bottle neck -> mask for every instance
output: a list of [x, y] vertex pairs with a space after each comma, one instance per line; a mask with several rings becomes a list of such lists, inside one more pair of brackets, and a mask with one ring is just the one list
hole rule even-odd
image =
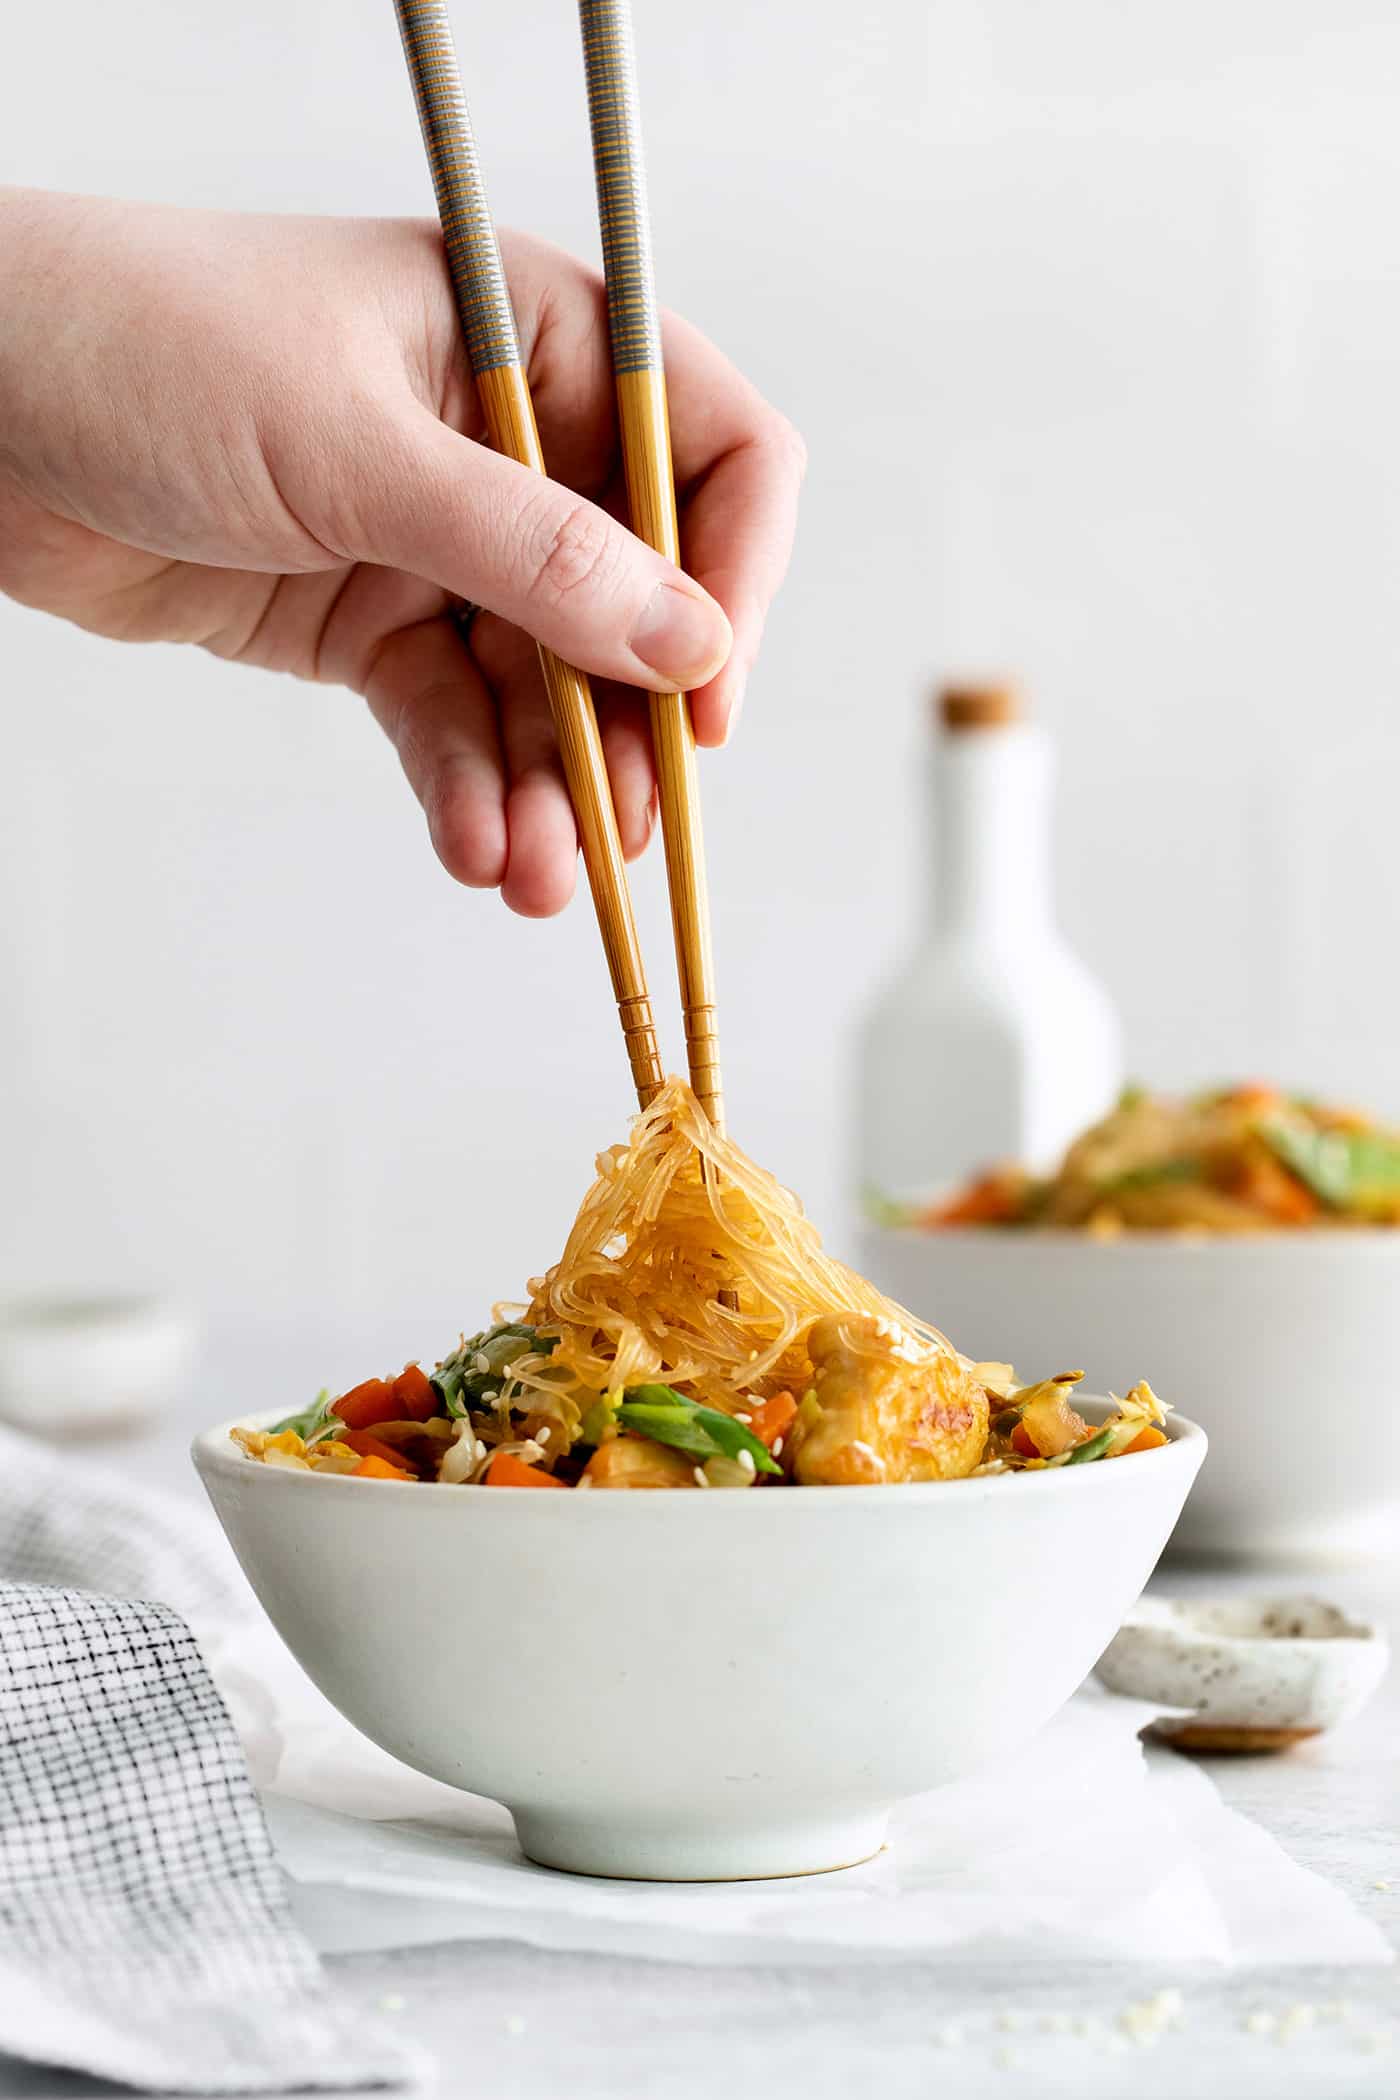
[[1000, 937], [1050, 929], [1053, 921], [1051, 830], [1053, 770], [1050, 744], [1043, 732], [1026, 724], [946, 733], [935, 747], [931, 784], [933, 844], [930, 931], [936, 935], [969, 934]]

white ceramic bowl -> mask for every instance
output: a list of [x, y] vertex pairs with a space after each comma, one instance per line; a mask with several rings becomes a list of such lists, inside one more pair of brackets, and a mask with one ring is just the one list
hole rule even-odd
[[1332, 1605], [1311, 1597], [1194, 1599], [1152, 1598], [1141, 1599], [1098, 1663], [1098, 1675], [1110, 1689], [1159, 1704], [1187, 1709], [1185, 1716], [1160, 1719], [1156, 1732], [1190, 1749], [1238, 1751], [1278, 1750], [1346, 1722], [1359, 1712], [1383, 1678], [1389, 1662], [1389, 1641], [1376, 1625], [1352, 1620]]
[[651, 1879], [751, 1878], [825, 1870], [865, 1859], [881, 1847], [890, 1805], [995, 1759], [1005, 1766], [1083, 1680], [1141, 1592], [1206, 1451], [1201, 1430], [1178, 1421], [1167, 1447], [1087, 1468], [888, 1488], [567, 1494], [365, 1481], [255, 1465], [230, 1444], [227, 1424], [198, 1438], [192, 1455], [234, 1549], [281, 1636], [324, 1694], [363, 1732], [410, 1766], [510, 1807], [524, 1851], [538, 1862], [585, 1873]]
[[37, 1297], [0, 1305], [0, 1419], [39, 1434], [58, 1434], [78, 1426], [120, 1429], [159, 1414], [176, 1392], [193, 1362], [196, 1335], [192, 1318], [177, 1305], [158, 1297]]
[[958, 1230], [936, 1233], [870, 1231], [859, 1264], [885, 1291], [940, 1327], [972, 1357], [1010, 1361], [1024, 1378], [1082, 1367], [1091, 1390], [1123, 1392], [1140, 1377], [1206, 1428], [1212, 1453], [1174, 1538], [1173, 1550], [1308, 1560], [1396, 1550], [1400, 1485], [1400, 1231], [1297, 1232], [1234, 1238], [1192, 1239], [1163, 1234], [1127, 1234], [1107, 1242], [1073, 1234]]

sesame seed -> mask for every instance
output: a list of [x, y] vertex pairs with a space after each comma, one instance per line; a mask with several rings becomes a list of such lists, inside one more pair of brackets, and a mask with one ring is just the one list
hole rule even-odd
[[1182, 1994], [1177, 1989], [1164, 1989], [1148, 1999], [1128, 2004], [1117, 2018], [1121, 2036], [1113, 2039], [1123, 2046], [1122, 2036], [1141, 2046], [1153, 2046], [1168, 2028], [1179, 2021], [1183, 2005]]
[[536, 1431], [534, 1441], [542, 1447], [549, 1442], [552, 1432], [550, 1426], [546, 1425]]
[[750, 1425], [752, 1421], [752, 1415], [744, 1412], [736, 1412], [735, 1419], [742, 1424], [746, 1426]]
[[483, 1404], [491, 1404], [497, 1401], [499, 1397], [499, 1391], [494, 1389], [483, 1390], [481, 1397]]
[[1262, 2036], [1272, 2033], [1276, 2024], [1275, 2016], [1269, 2010], [1259, 2009], [1250, 2013], [1243, 2023], [1246, 2031], [1252, 2034]]
[[756, 1463], [752, 1453], [746, 1449], [741, 1449], [738, 1454], [738, 1462], [748, 1473], [754, 1473], [756, 1469]]
[[507, 2033], [517, 2037], [525, 2033], [527, 2023], [523, 2016], [517, 2013], [512, 2013], [505, 2016], [504, 2024]]
[[385, 1994], [378, 1999], [379, 2010], [392, 2013], [400, 2012], [405, 2009], [407, 2000], [400, 1994], [391, 1992]]
[[1000, 2030], [1004, 2032], [1017, 2032], [1023, 2025], [1021, 2015], [1014, 2011], [1006, 2011], [1001, 2014], [997, 2023]]
[[1008, 2046], [1003, 2046], [995, 2052], [994, 2061], [998, 2068], [1008, 2070], [1015, 2068], [1020, 2060], [1015, 2050]]
[[936, 2046], [948, 2048], [962, 2046], [963, 2034], [961, 2027], [955, 2022], [950, 2021], [939, 2027], [932, 2036]]
[[698, 1487], [707, 1488], [711, 1485], [702, 1467], [696, 1465], [693, 1469], [693, 1476]]
[[775, 1459], [781, 1454], [784, 1442], [784, 1438], [780, 1435], [774, 1441], [771, 1447], [771, 1454]]

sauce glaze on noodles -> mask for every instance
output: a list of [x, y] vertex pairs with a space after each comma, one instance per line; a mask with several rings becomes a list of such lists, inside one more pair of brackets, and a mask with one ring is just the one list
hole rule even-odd
[[844, 1312], [877, 1317], [883, 1340], [914, 1360], [956, 1351], [940, 1332], [915, 1318], [822, 1249], [819, 1235], [794, 1195], [713, 1128], [687, 1084], [672, 1077], [650, 1107], [636, 1118], [629, 1141], [597, 1156], [597, 1179], [585, 1197], [559, 1262], [533, 1284], [525, 1320], [556, 1344], [550, 1357], [525, 1356], [514, 1363], [500, 1404], [516, 1399], [572, 1436], [590, 1397], [658, 1381], [729, 1413], [741, 1408], [745, 1397], [787, 1389], [800, 1396], [811, 1380], [804, 1340], [816, 1318]]

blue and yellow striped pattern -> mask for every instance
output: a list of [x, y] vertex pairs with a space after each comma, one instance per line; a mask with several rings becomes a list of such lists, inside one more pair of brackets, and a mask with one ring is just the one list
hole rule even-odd
[[520, 364], [518, 337], [467, 106], [463, 94], [447, 10], [438, 0], [396, 0], [396, 10], [439, 210], [456, 300], [473, 372]]
[[614, 368], [618, 372], [662, 369], [660, 330], [655, 295], [630, 12], [625, 0], [580, 0], [580, 13]]

